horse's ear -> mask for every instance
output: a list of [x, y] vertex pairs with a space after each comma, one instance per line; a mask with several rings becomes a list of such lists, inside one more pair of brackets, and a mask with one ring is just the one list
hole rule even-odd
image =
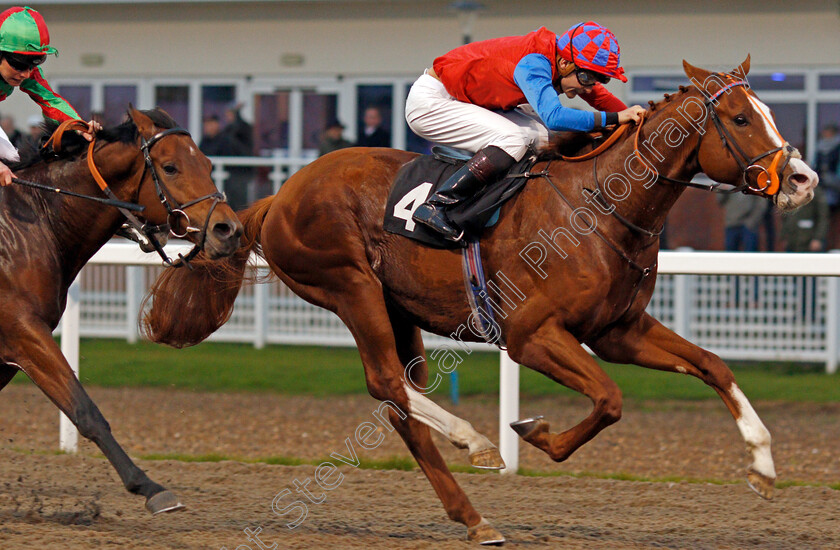
[[740, 78], [744, 78], [748, 73], [750, 69], [750, 62], [751, 58], [749, 52], [745, 60], [730, 73]]
[[685, 60], [683, 60], [683, 65], [685, 73], [689, 78], [693, 84], [701, 88], [704, 88], [703, 84], [712, 74], [711, 72], [701, 68], [692, 65]]
[[147, 137], [154, 135], [155, 131], [155, 125], [151, 119], [140, 111], [134, 108], [133, 104], [129, 104], [128, 115], [137, 128], [140, 134]]

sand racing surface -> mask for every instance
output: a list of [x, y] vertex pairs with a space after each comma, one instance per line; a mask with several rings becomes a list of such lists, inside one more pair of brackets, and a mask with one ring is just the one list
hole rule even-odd
[[[4, 422], [0, 438], [0, 549], [247, 549], [272, 548], [282, 549], [479, 548], [465, 540], [466, 529], [449, 520], [421, 471], [383, 471], [341, 466], [342, 483], [327, 493], [309, 484], [320, 503], [308, 502], [306, 518], [292, 531], [285, 525], [300, 515], [296, 511], [282, 518], [271, 510], [275, 495], [315, 475], [316, 464], [289, 466], [246, 462], [268, 457], [293, 457], [311, 461], [348, 454], [347, 441], [362, 422], [375, 421], [376, 400], [363, 396], [315, 398], [262, 394], [197, 393], [169, 390], [89, 389], [120, 442], [133, 458], [158, 454], [186, 457], [214, 454], [237, 459], [214, 462], [171, 460], [136, 460], [151, 478], [176, 493], [188, 510], [152, 517], [143, 509], [143, 499], [125, 492], [114, 470], [91, 443], [83, 441], [78, 455], [58, 455], [58, 412], [33, 385], [12, 385], [3, 390], [0, 409]], [[840, 484], [840, 404], [753, 403], [771, 433], [779, 482], [802, 482], [778, 489], [773, 501], [764, 501], [750, 490], [744, 480], [748, 459], [734, 421], [720, 401], [625, 404], [623, 417], [561, 465], [522, 442], [520, 467], [532, 470], [586, 474], [543, 477], [454, 474], [478, 511], [506, 536], [509, 548], [623, 549], [627, 548], [840, 549], [840, 492], [827, 486]], [[553, 397], [522, 402], [522, 417], [543, 413], [555, 429], [574, 425], [590, 411], [585, 400]], [[498, 403], [483, 398], [465, 398], [459, 406], [437, 399], [445, 408], [469, 421], [481, 432], [497, 442]], [[410, 455], [396, 433], [381, 429], [385, 439], [377, 449], [353, 448], [361, 461], [378, 461]], [[467, 464], [467, 455], [436, 436], [439, 447], [449, 464]]]

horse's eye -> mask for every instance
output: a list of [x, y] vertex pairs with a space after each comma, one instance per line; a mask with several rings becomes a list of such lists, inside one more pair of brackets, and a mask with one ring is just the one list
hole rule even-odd
[[733, 120], [734, 120], [735, 124], [739, 126], [746, 126], [748, 123], [747, 117], [742, 114], [740, 114], [735, 116]]
[[175, 175], [178, 171], [177, 167], [173, 164], [168, 164], [163, 166], [164, 173], [169, 176], [171, 176]]

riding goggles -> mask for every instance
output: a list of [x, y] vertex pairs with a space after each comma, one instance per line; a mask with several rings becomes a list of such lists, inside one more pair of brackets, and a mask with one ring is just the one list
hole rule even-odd
[[21, 72], [31, 70], [44, 62], [46, 58], [46, 55], [21, 55], [6, 53], [3, 56], [9, 65], [15, 70]]
[[591, 86], [597, 83], [606, 84], [610, 81], [610, 77], [591, 71], [583, 69], [577, 69], [576, 74], [578, 80], [582, 86]]

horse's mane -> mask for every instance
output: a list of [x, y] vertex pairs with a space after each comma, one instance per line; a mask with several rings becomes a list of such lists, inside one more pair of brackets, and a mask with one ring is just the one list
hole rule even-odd
[[[61, 151], [57, 156], [51, 151], [45, 151], [40, 147], [26, 146], [19, 151], [21, 158], [19, 162], [8, 165], [12, 171], [29, 168], [42, 163], [49, 163], [58, 160], [74, 160], [87, 151], [89, 142], [75, 132], [67, 132], [62, 137]], [[127, 116], [125, 121], [114, 127], [104, 128], [96, 133], [96, 140], [111, 143], [133, 143], [137, 141], [138, 131], [133, 121]], [[157, 108], [152, 110], [139, 111], [150, 118], [157, 128], [167, 129], [176, 127], [177, 123], [163, 110]], [[52, 135], [59, 125], [51, 121], [44, 124], [44, 132], [41, 140], [42, 144]]]
[[[565, 156], [569, 157], [583, 154], [595, 148], [606, 136], [601, 133], [573, 132], [551, 132], [548, 145], [538, 151], [538, 161], [546, 161], [560, 159]], [[649, 101], [650, 113], [654, 113], [664, 105], [672, 101], [676, 97], [684, 95], [694, 90], [694, 88], [680, 85], [678, 93], [670, 94], [665, 93], [663, 99], [658, 102]], [[626, 139], [631, 134], [627, 134], [622, 139]]]

